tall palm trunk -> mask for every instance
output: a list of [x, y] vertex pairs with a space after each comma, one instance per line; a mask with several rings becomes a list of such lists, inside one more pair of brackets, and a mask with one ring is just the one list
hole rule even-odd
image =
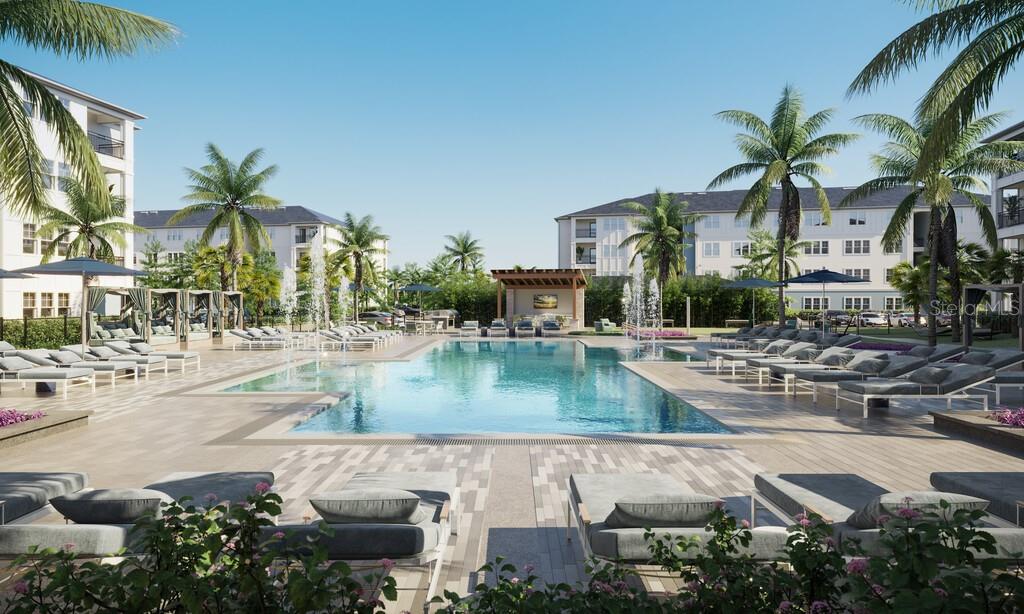
[[354, 265], [354, 279], [353, 302], [354, 308], [353, 317], [353, 321], [358, 321], [359, 306], [359, 294], [362, 288], [363, 272], [363, 267], [361, 255], [357, 253], [353, 255]]
[[929, 257], [929, 266], [928, 289], [929, 307], [927, 315], [928, 319], [928, 341], [931, 346], [937, 345], [938, 336], [937, 325], [937, 311], [939, 307], [938, 292], [939, 244], [941, 232], [941, 213], [939, 209], [933, 206], [931, 210], [928, 235]]
[[670, 264], [668, 258], [663, 256], [659, 263], [658, 286], [659, 284], [659, 308], [657, 328], [661, 329], [664, 319], [664, 290], [669, 276]]

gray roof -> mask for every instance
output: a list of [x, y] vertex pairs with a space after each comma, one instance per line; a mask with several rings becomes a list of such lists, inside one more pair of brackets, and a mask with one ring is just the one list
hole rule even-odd
[[[259, 210], [253, 209], [249, 211], [265, 226], [275, 226], [310, 223], [342, 224], [339, 220], [303, 206], [283, 206], [276, 209]], [[157, 228], [170, 227], [167, 220], [179, 210], [170, 209], [166, 210], [152, 210], [134, 211], [134, 223], [145, 228]], [[202, 212], [189, 217], [173, 226], [184, 228], [207, 226], [213, 217], [213, 212]]]
[[[688, 203], [688, 211], [705, 213], [726, 212], [736, 212], [748, 189], [698, 192], [676, 192], [677, 199]], [[635, 201], [649, 206], [653, 200], [653, 192], [639, 196], [618, 200], [560, 216], [556, 220], [571, 217], [606, 215], [637, 215], [622, 206], [626, 203]], [[875, 194], [860, 201], [850, 208], [894, 208], [910, 191], [910, 187], [899, 187], [888, 191]], [[830, 204], [833, 208], [855, 188], [849, 187], [827, 187], [825, 190]], [[817, 200], [814, 190], [809, 188], [799, 188], [802, 204], [805, 209], [812, 210], [816, 208]], [[781, 189], [773, 189], [767, 208], [777, 210], [781, 199]], [[953, 206], [969, 206], [970, 202], [964, 196], [955, 196]], [[986, 200], [989, 196], [978, 194], [982, 198]]]

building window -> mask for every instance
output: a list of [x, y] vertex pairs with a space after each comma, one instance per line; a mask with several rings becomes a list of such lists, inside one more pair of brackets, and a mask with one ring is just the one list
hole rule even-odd
[[808, 227], [819, 227], [827, 225], [825, 223], [821, 212], [812, 211], [804, 213], [804, 225]]
[[807, 241], [808, 244], [804, 246], [804, 255], [829, 255], [829, 241]]
[[271, 241], [275, 238], [275, 228], [273, 227], [268, 227], [266, 229], [268, 237]]
[[850, 269], [845, 269], [844, 272], [847, 275], [860, 278], [870, 282], [871, 276], [870, 278], [871, 272], [869, 268], [854, 268]]
[[30, 119], [36, 118], [36, 112], [35, 103], [29, 100], [28, 97], [23, 95], [22, 100], [22, 104], [23, 110], [26, 116]]
[[311, 242], [316, 235], [317, 231], [317, 227], [309, 227], [301, 226], [295, 228], [295, 244], [303, 244]]
[[36, 307], [36, 293], [26, 292], [23, 295], [23, 318], [30, 318], [35, 317]]
[[849, 310], [861, 311], [870, 309], [870, 297], [844, 297], [844, 309]]
[[71, 170], [69, 165], [61, 161], [58, 166], [57, 189], [62, 192], [67, 192], [69, 182], [71, 178]]
[[181, 229], [167, 230], [167, 241], [181, 241], [183, 238], [183, 233]]
[[885, 254], [903, 254], [903, 243], [901, 239], [896, 245], [894, 245], [892, 250], [885, 248], [884, 251]]
[[705, 242], [703, 250], [704, 257], [720, 257], [720, 247], [718, 242]]
[[803, 309], [808, 310], [819, 311], [823, 309], [825, 310], [829, 309], [829, 297], [819, 297], [821, 296], [809, 297], [805, 296], [803, 299]]
[[44, 253], [49, 247], [53, 241], [53, 237], [52, 233], [44, 235], [44, 234], [37, 231], [37, 235], [40, 240], [40, 253]]
[[58, 293], [58, 302], [57, 311], [58, 315], [70, 315], [70, 294], [62, 292], [63, 293]]
[[738, 217], [734, 218], [734, 227], [738, 229], [745, 229], [749, 227], [749, 217], [745, 216], [741, 216], [743, 217]]
[[37, 253], [36, 248], [36, 225], [29, 223], [23, 223], [23, 253], [28, 254], [33, 254]]
[[577, 247], [577, 252], [576, 264], [596, 264], [597, 262], [596, 247], [586, 248], [581, 248]]
[[849, 255], [863, 255], [870, 254], [870, 240], [864, 239], [860, 240], [844, 240], [844, 254]]
[[42, 182], [46, 189], [55, 189], [57, 185], [56, 166], [55, 160], [43, 159]]
[[54, 297], [53, 293], [41, 293], [40, 317], [52, 317], [54, 314]]
[[184, 254], [183, 252], [167, 252], [165, 256], [167, 262], [172, 263], [177, 262], [183, 258]]
[[895, 273], [895, 268], [885, 268], [885, 283], [891, 283], [893, 277]]
[[750, 241], [732, 241], [732, 257], [744, 257], [750, 255], [751, 245]]
[[67, 256], [70, 242], [70, 238], [68, 234], [62, 234], [61, 238], [58, 240], [57, 253], [60, 256]]
[[862, 211], [858, 212], [849, 212], [849, 225], [854, 226], [862, 226], [866, 225], [866, 212]]
[[716, 215], [709, 215], [703, 219], [705, 229], [720, 229], [720, 216]]
[[902, 311], [904, 307], [903, 304], [903, 298], [898, 296], [890, 296], [885, 298], [885, 309], [888, 311]]

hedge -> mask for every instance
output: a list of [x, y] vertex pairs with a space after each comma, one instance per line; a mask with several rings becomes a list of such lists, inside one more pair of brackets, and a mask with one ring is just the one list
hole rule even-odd
[[27, 332], [25, 328], [25, 320], [21, 319], [0, 318], [0, 339], [9, 343], [20, 349], [32, 349], [39, 348], [56, 349], [64, 345], [77, 344], [81, 342], [81, 336], [80, 318], [73, 316], [66, 317], [29, 319]]

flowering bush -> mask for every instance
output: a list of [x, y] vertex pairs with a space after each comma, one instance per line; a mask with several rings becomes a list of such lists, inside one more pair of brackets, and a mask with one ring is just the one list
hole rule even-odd
[[991, 413], [991, 418], [1004, 425], [1020, 428], [1024, 427], [1024, 407], [1014, 409], [1006, 408], [1002, 408]]
[[[385, 574], [372, 574], [356, 578], [344, 562], [328, 562], [326, 551], [313, 542], [301, 551], [288, 546], [284, 532], [275, 532], [269, 540], [261, 540], [262, 528], [273, 524], [270, 518], [281, 513], [279, 496], [270, 492], [267, 484], [260, 483], [244, 503], [205, 508], [193, 506], [186, 500], [166, 506], [159, 518], [148, 516], [138, 521], [135, 528], [142, 556], [127, 558], [114, 565], [79, 560], [71, 543], [59, 551], [33, 552], [33, 557], [21, 557], [11, 568], [21, 575], [7, 595], [0, 595], [0, 612], [19, 614], [61, 612], [311, 612], [334, 611], [367, 614], [383, 612], [383, 599], [396, 599], [395, 580]], [[388, 572], [392, 563], [385, 560], [379, 564]], [[211, 502], [218, 498], [212, 493], [206, 497]]]
[[24, 422], [41, 418], [46, 415], [44, 411], [39, 410], [32, 412], [25, 412], [11, 408], [0, 408], [0, 428]]

